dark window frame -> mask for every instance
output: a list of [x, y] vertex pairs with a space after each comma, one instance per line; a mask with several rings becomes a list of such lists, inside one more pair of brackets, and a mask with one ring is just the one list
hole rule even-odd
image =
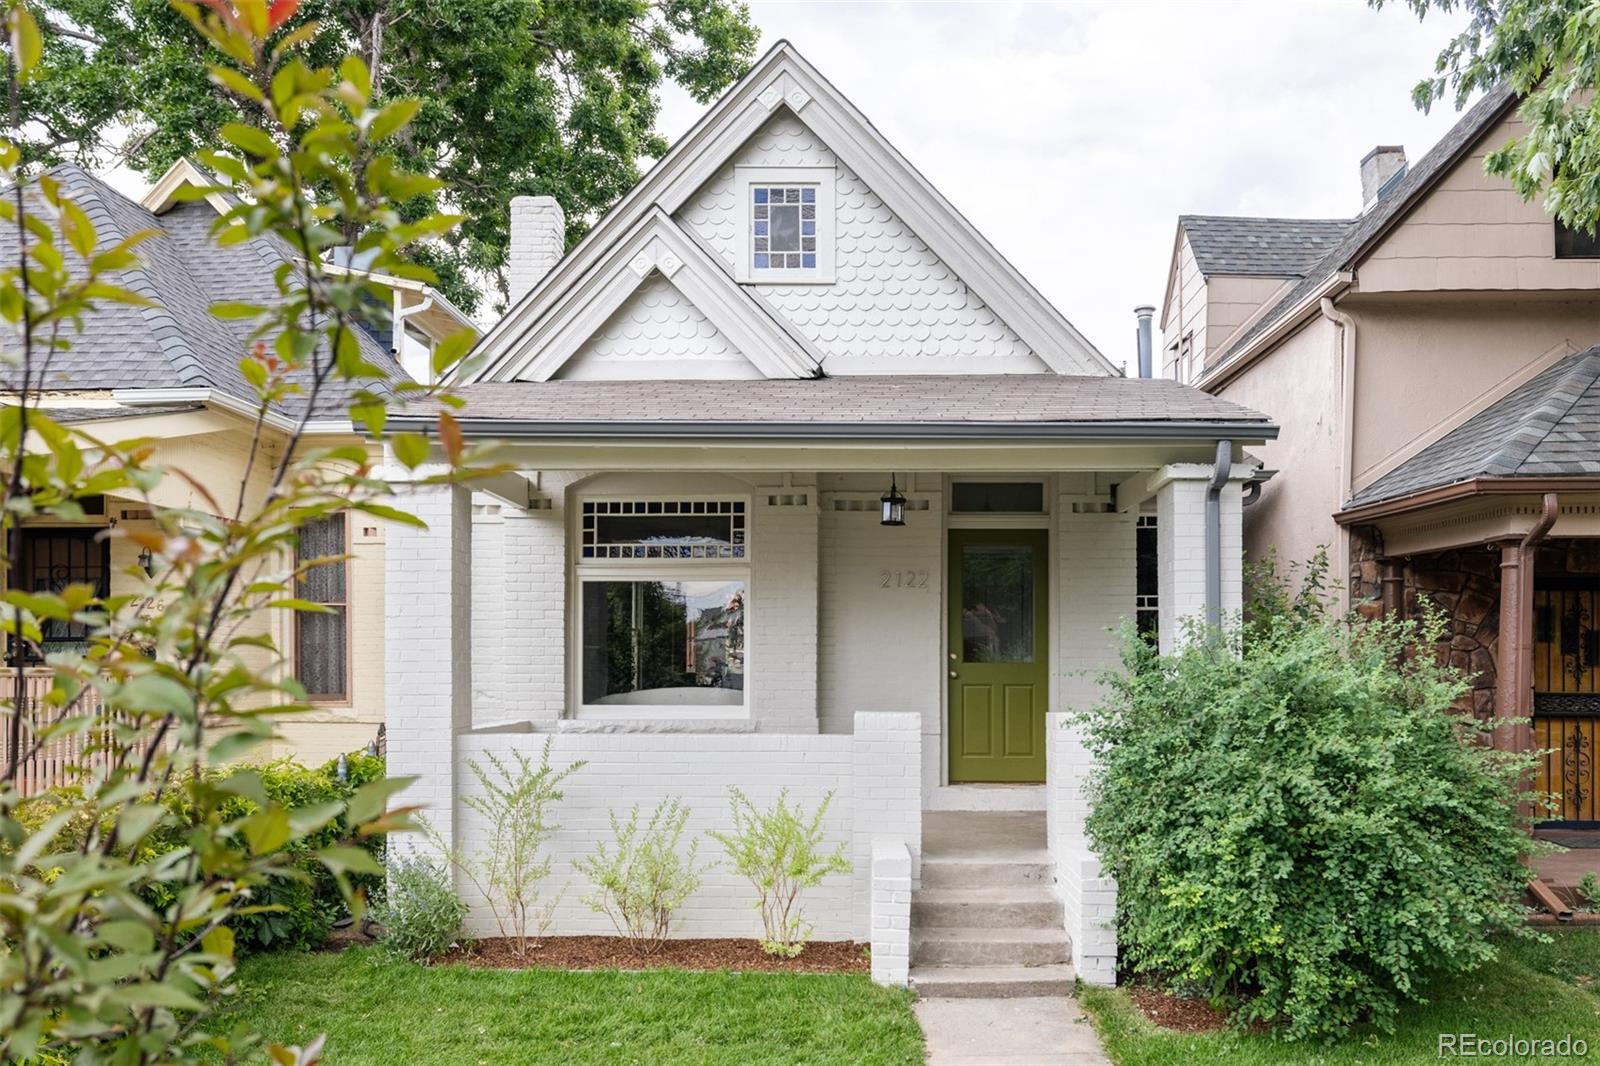
[[1600, 259], [1600, 230], [1593, 236], [1580, 230], [1570, 229], [1557, 219], [1553, 224], [1554, 258], [1559, 260], [1580, 259]]
[[[9, 576], [9, 587], [29, 592], [54, 591], [53, 587], [42, 590], [30, 573], [40, 542], [52, 540], [86, 545], [83, 562], [87, 565], [92, 557], [99, 569], [98, 577], [94, 579], [97, 595], [102, 598], [109, 595], [111, 572], [110, 538], [99, 537], [106, 527], [67, 525], [28, 525], [20, 528], [20, 549]], [[60, 627], [74, 627], [74, 623], [44, 621], [42, 625], [43, 644], [52, 643], [48, 634]], [[22, 667], [43, 665], [44, 657], [29, 647], [21, 658]], [[11, 646], [15, 638], [8, 638], [7, 665], [16, 667], [19, 658]], [[87, 634], [81, 641], [70, 641], [59, 636], [53, 643], [80, 643], [87, 649]], [[65, 583], [78, 583], [91, 575], [76, 576], [68, 573]], [[74, 562], [69, 558], [66, 565], [71, 568]]]

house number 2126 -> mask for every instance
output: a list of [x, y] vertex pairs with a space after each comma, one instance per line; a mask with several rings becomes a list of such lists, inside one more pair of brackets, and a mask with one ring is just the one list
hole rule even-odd
[[880, 570], [880, 588], [927, 588], [929, 581], [929, 573], [926, 569], [916, 570], [886, 570]]

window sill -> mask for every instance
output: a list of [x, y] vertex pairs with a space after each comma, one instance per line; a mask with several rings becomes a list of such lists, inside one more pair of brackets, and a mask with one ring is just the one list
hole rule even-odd
[[557, 733], [590, 734], [743, 733], [752, 733], [756, 731], [755, 723], [747, 718], [700, 718], [678, 717], [624, 718], [602, 718], [586, 717], [558, 719], [554, 724]]

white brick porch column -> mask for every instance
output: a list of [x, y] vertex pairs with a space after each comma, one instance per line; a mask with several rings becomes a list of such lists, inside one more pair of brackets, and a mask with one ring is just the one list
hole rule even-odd
[[[1206, 490], [1213, 468], [1208, 464], [1171, 464], [1161, 469], [1155, 477], [1158, 523], [1158, 579], [1160, 646], [1162, 653], [1170, 652], [1182, 634], [1187, 618], [1204, 619], [1206, 550], [1205, 510]], [[1236, 463], [1221, 490], [1221, 614], [1225, 624], [1242, 606], [1242, 485], [1252, 470]]]
[[1056, 541], [1060, 596], [1058, 662], [1058, 711], [1046, 716], [1046, 797], [1047, 837], [1077, 975], [1088, 984], [1115, 984], [1117, 949], [1115, 931], [1116, 884], [1104, 873], [1083, 829], [1090, 809], [1084, 789], [1095, 764], [1071, 715], [1091, 707], [1102, 695], [1099, 674], [1118, 665], [1117, 626], [1134, 616], [1136, 604], [1136, 515], [1131, 513], [1074, 513], [1070, 500], [1062, 499]]
[[851, 851], [853, 889], [853, 926], [858, 940], [870, 937], [875, 946], [885, 932], [899, 933], [901, 924], [909, 937], [909, 908], [891, 920], [892, 930], [874, 929], [873, 872], [875, 847], [904, 845], [909, 856], [907, 875], [914, 884], [920, 877], [922, 805], [920, 716], [906, 712], [858, 712], [854, 718], [850, 797], [853, 813], [853, 844]]
[[388, 530], [386, 558], [386, 709], [388, 774], [417, 778], [399, 797], [399, 803], [422, 805], [424, 816], [452, 846], [455, 838], [455, 739], [471, 727], [471, 492], [466, 487], [447, 485], [419, 486], [403, 496], [399, 504], [428, 524], [425, 530], [394, 522]]

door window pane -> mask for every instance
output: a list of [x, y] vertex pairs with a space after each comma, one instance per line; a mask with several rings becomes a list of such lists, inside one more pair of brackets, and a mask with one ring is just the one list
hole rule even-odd
[[745, 586], [743, 581], [592, 581], [582, 584], [583, 635], [582, 668], [583, 703], [594, 705], [740, 706], [743, 702], [745, 651]]
[[966, 545], [961, 549], [963, 660], [969, 662], [1026, 663], [1034, 660], [1034, 562], [1032, 549], [1025, 545]]
[[[96, 531], [87, 529], [35, 529], [21, 530], [20, 585], [31, 592], [60, 594], [71, 584], [93, 585], [97, 596], [108, 596], [107, 541], [96, 539]], [[45, 655], [64, 650], [87, 651], [89, 626], [83, 623], [44, 618], [41, 622], [41, 652]]]

